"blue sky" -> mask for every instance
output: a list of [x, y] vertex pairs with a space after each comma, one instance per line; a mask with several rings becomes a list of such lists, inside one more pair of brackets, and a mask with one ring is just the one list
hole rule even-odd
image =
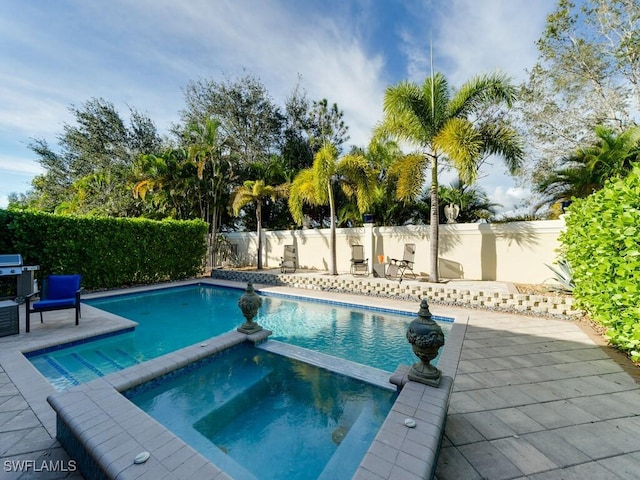
[[[1, 0], [0, 21], [0, 208], [6, 206], [8, 192], [27, 192], [32, 178], [42, 171], [28, 145], [32, 138], [44, 138], [57, 151], [57, 138], [65, 124], [74, 123], [68, 109], [95, 97], [112, 102], [124, 118], [128, 118], [128, 105], [150, 116], [163, 134], [177, 120], [184, 103], [182, 89], [190, 80], [235, 78], [250, 72], [263, 82], [276, 104], [281, 105], [299, 81], [311, 100], [327, 99], [343, 109], [353, 145], [366, 146], [372, 128], [381, 118], [384, 88], [405, 79], [421, 83], [429, 73], [429, 45], [432, 40], [435, 70], [444, 73], [453, 87], [475, 75], [500, 70], [520, 83], [538, 58], [535, 43], [543, 31], [546, 15], [554, 10], [555, 0], [91, 0]], [[527, 194], [526, 189], [516, 187], [499, 162], [486, 170], [479, 184], [508, 211]]]

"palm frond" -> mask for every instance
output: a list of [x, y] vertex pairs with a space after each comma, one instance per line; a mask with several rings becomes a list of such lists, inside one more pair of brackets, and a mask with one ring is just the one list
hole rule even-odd
[[483, 150], [486, 155], [497, 155], [501, 156], [511, 174], [515, 174], [521, 169], [524, 156], [524, 150], [521, 137], [517, 131], [512, 127], [502, 122], [486, 122], [479, 127], [479, 131], [482, 138], [484, 147]]
[[507, 75], [500, 73], [494, 73], [475, 76], [463, 84], [453, 95], [448, 105], [449, 117], [465, 117], [488, 104], [503, 104], [508, 107], [511, 107], [517, 98], [517, 88], [512, 84], [511, 80]]
[[290, 187], [288, 202], [289, 209], [296, 224], [302, 225], [303, 219], [303, 207], [305, 204], [310, 205], [318, 205], [315, 184], [314, 172], [313, 168], [308, 168], [300, 171], [294, 179]]
[[313, 177], [315, 184], [315, 192], [317, 204], [324, 204], [328, 202], [329, 193], [328, 186], [336, 172], [336, 165], [338, 153], [336, 147], [331, 144], [327, 143], [317, 152], [314, 158], [314, 162], [312, 168], [314, 173]]
[[372, 205], [375, 183], [374, 171], [371, 169], [365, 156], [361, 154], [351, 154], [343, 157], [340, 161], [338, 165], [337, 171], [342, 178], [341, 186], [344, 193], [350, 198], [355, 197], [358, 208], [362, 214]]
[[397, 178], [396, 198], [406, 203], [413, 201], [420, 195], [425, 179], [425, 173], [429, 162], [428, 158], [423, 155], [417, 154], [410, 154], [400, 159], [392, 165], [389, 171], [390, 175]]
[[433, 142], [437, 149], [443, 152], [459, 173], [460, 178], [466, 183], [473, 183], [477, 177], [478, 162], [481, 156], [483, 144], [481, 135], [471, 122], [466, 119], [458, 118], [451, 118], [443, 126]]
[[427, 77], [423, 83], [422, 90], [423, 101], [427, 101], [428, 109], [424, 111], [423, 122], [424, 125], [428, 125], [430, 129], [429, 133], [429, 137], [433, 137], [448, 118], [448, 106], [450, 102], [450, 88], [445, 76], [441, 73], [437, 73], [432, 77]]
[[391, 86], [386, 89], [383, 104], [385, 116], [383, 121], [378, 130], [382, 133], [404, 141], [422, 143], [432, 135], [431, 127], [433, 115], [431, 109], [431, 102], [429, 97], [425, 97], [424, 92], [418, 85], [405, 81], [395, 86]]

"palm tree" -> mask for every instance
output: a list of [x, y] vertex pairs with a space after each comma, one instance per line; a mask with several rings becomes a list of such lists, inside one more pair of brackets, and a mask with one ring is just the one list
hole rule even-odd
[[514, 173], [520, 165], [523, 155], [520, 139], [515, 130], [504, 121], [504, 106], [510, 107], [515, 99], [516, 91], [507, 78], [499, 74], [477, 76], [464, 83], [461, 88], [451, 93], [445, 77], [438, 73], [423, 82], [422, 86], [406, 81], [387, 88], [384, 99], [384, 119], [377, 129], [377, 135], [388, 135], [399, 140], [408, 142], [418, 147], [419, 155], [408, 156], [400, 160], [397, 198], [404, 201], [415, 199], [420, 193], [424, 184], [427, 165], [431, 165], [431, 179], [430, 194], [431, 202], [430, 281], [438, 283], [438, 230], [439, 218], [438, 195], [438, 169], [440, 160], [446, 160], [454, 166], [462, 180], [471, 185], [476, 179], [480, 165], [491, 155], [498, 155], [504, 158], [509, 170]]
[[[194, 122], [189, 124], [185, 133], [187, 144], [187, 158], [196, 165], [198, 178], [206, 183], [204, 195], [200, 196], [202, 200], [200, 207], [204, 217], [210, 222], [210, 232], [213, 239], [217, 238], [217, 229], [225, 199], [225, 193], [229, 192], [229, 185], [233, 177], [233, 168], [230, 158], [225, 152], [223, 143], [218, 134], [221, 122], [213, 118], [207, 118], [204, 123]], [[216, 265], [216, 253], [214, 248], [212, 262]]]
[[546, 198], [535, 207], [539, 208], [550, 203], [569, 201], [573, 198], [584, 198], [603, 187], [608, 179], [614, 177], [620, 178], [626, 176], [640, 159], [640, 126], [633, 127], [617, 135], [610, 129], [600, 126], [595, 129], [597, 140], [593, 145], [579, 149], [575, 154], [561, 159], [560, 166], [538, 181], [535, 189]]
[[197, 202], [196, 198], [197, 190], [196, 166], [187, 160], [186, 150], [170, 148], [158, 155], [152, 154], [141, 155], [136, 162], [134, 176], [136, 182], [133, 188], [133, 197], [145, 201], [149, 193], [151, 193], [151, 207], [145, 214], [155, 218], [171, 217], [177, 219], [189, 219], [193, 211], [193, 207]]
[[330, 217], [330, 247], [331, 253], [329, 271], [331, 275], [337, 275], [336, 256], [336, 210], [334, 190], [334, 185], [339, 184], [343, 192], [349, 200], [355, 198], [359, 211], [363, 214], [370, 205], [374, 179], [366, 159], [363, 155], [355, 153], [344, 156], [339, 161], [337, 148], [329, 143], [325, 143], [315, 156], [313, 166], [302, 170], [297, 174], [292, 183], [289, 194], [289, 208], [295, 222], [301, 226], [303, 222], [303, 204], [318, 206], [329, 205]]
[[256, 207], [257, 233], [257, 268], [262, 270], [262, 206], [264, 201], [270, 197], [273, 201], [278, 197], [286, 196], [287, 190], [287, 185], [275, 186], [265, 185], [264, 180], [257, 180], [253, 181], [249, 180], [236, 189], [232, 206], [233, 211], [235, 216], [238, 216], [241, 209], [249, 203], [255, 203]]
[[396, 194], [402, 166], [416, 154], [405, 154], [400, 147], [397, 142], [380, 136], [374, 136], [366, 153], [368, 159], [376, 174], [377, 184], [374, 188], [374, 198], [371, 210], [378, 224], [390, 226], [415, 222], [420, 215], [421, 204], [412, 199], [404, 199], [398, 203]]

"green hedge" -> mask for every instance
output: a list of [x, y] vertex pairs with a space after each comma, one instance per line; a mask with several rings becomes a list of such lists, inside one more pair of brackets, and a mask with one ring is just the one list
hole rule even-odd
[[143, 219], [82, 217], [55, 215], [42, 212], [26, 211], [0, 210], [0, 253], [21, 253], [25, 265], [40, 265], [39, 277], [52, 273], [79, 273], [83, 275], [83, 287], [90, 289], [109, 288], [187, 278], [201, 273], [206, 252], [207, 224], [201, 221], [155, 221]]
[[575, 201], [570, 207], [566, 220], [566, 232], [561, 236], [563, 252], [573, 270], [575, 285], [574, 295], [581, 306], [587, 310], [595, 320], [607, 327], [607, 335], [611, 342], [630, 354], [634, 361], [640, 360], [640, 167], [636, 167], [626, 179], [609, 182], [605, 188], [584, 199]]

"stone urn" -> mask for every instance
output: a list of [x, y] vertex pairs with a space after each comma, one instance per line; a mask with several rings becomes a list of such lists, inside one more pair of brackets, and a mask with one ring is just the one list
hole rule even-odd
[[442, 372], [430, 363], [438, 354], [439, 349], [445, 344], [444, 335], [440, 326], [432, 319], [432, 315], [429, 310], [427, 299], [422, 299], [418, 315], [409, 325], [406, 335], [407, 340], [411, 344], [414, 354], [421, 360], [412, 365], [408, 374], [408, 379], [414, 381], [436, 387], [439, 385], [442, 376]]
[[248, 282], [245, 292], [239, 299], [238, 304], [246, 321], [241, 326], [236, 329], [239, 333], [252, 334], [262, 330], [262, 327], [253, 320], [257, 314], [262, 302], [262, 298], [258, 295], [256, 293], [253, 287], [252, 282]]

